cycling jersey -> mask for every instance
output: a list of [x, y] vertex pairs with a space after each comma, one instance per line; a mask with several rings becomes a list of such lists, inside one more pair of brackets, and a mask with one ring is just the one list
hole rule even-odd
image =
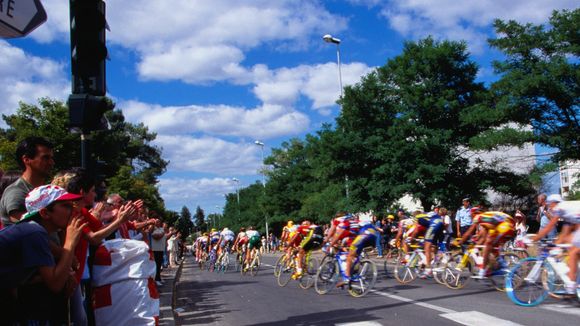
[[235, 236], [233, 231], [229, 230], [225, 231], [222, 231], [221, 234], [222, 238], [226, 241], [233, 241], [233, 240]]
[[300, 247], [307, 251], [308, 251], [320, 248], [322, 245], [323, 235], [323, 231], [322, 227], [317, 225], [312, 224], [309, 226], [305, 226], [301, 231], [304, 236], [304, 238], [300, 244]]
[[361, 223], [360, 229], [358, 234], [352, 242], [350, 249], [351, 253], [353, 252], [357, 255], [359, 255], [365, 247], [374, 247], [376, 244], [376, 238], [379, 232], [378, 229], [370, 222], [366, 221]]
[[433, 212], [427, 214], [430, 218], [429, 222], [429, 226], [426, 231], [425, 236], [425, 241], [432, 243], [436, 243], [443, 239], [444, 224], [441, 216]]
[[220, 236], [220, 232], [214, 231], [216, 232], [212, 232], [210, 236], [211, 242], [213, 244], [217, 243], [219, 240]]
[[488, 236], [494, 238], [492, 242], [495, 245], [503, 244], [506, 241], [515, 237], [515, 221], [513, 217], [506, 213], [493, 211], [478, 214], [473, 218], [473, 223], [479, 225], [488, 231]]

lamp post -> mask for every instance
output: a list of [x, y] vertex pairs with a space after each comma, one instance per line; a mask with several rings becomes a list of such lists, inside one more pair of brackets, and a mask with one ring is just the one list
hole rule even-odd
[[[337, 52], [337, 62], [339, 79], [340, 95], [341, 99], [343, 96], [343, 91], [342, 76], [341, 69], [340, 50], [340, 46], [341, 40], [332, 36], [333, 35], [327, 34], [323, 36], [323, 40], [328, 43], [335, 44], [336, 44]], [[345, 192], [347, 200], [349, 199], [348, 175], [345, 174]]]
[[[262, 142], [256, 139], [255, 143], [258, 147], [259, 145], [261, 149], [262, 167], [262, 178], [263, 190], [265, 196], [265, 185], [264, 156], [264, 147], [266, 145]], [[266, 235], [266, 239], [267, 239], [269, 235], [268, 222], [267, 216], [265, 213], [265, 221]], [[268, 244], [266, 246], [268, 250]]]
[[233, 179], [232, 177], [232, 181], [236, 183], [236, 189], [237, 201], [238, 225], [240, 222], [240, 201], [239, 188], [239, 184], [240, 180], [234, 177]]
[[[220, 215], [221, 214], [217, 213], [216, 213], [216, 216], [218, 220], [217, 224], [217, 228], [219, 231], [220, 227]], [[217, 210], [219, 213], [219, 211], [221, 208], [220, 206], [216, 205], [215, 207]], [[215, 220], [214, 223], [215, 225]]]

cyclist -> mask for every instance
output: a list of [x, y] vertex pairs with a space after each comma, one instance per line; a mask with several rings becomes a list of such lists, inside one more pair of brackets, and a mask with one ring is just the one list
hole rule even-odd
[[364, 220], [358, 221], [358, 226], [359, 228], [356, 236], [352, 242], [350, 246], [348, 255], [346, 261], [346, 270], [344, 271], [345, 277], [343, 280], [338, 282], [336, 286], [341, 287], [346, 284], [350, 283], [352, 263], [354, 259], [361, 254], [362, 250], [366, 247], [374, 247], [376, 244], [376, 238], [381, 231], [373, 225], [372, 220], [368, 220]]
[[548, 235], [551, 230], [555, 227], [561, 218], [564, 223], [560, 235], [555, 243], [569, 243], [573, 245], [568, 252], [569, 256], [568, 261], [569, 272], [563, 279], [565, 287], [567, 293], [572, 295], [576, 293], [577, 289], [576, 279], [577, 275], [577, 264], [580, 253], [580, 201], [563, 201], [559, 195], [551, 195], [545, 200], [549, 208], [544, 212], [550, 220], [549, 224], [539, 231], [533, 240], [537, 241]]
[[473, 223], [467, 231], [465, 232], [460, 240], [456, 242], [460, 245], [466, 241], [475, 231], [478, 226], [481, 226], [480, 235], [483, 241], [484, 238], [483, 261], [483, 268], [480, 269], [479, 274], [473, 278], [483, 279], [487, 277], [491, 271], [488, 271], [488, 266], [490, 259], [490, 254], [494, 246], [501, 246], [507, 241], [512, 239], [516, 236], [515, 227], [517, 220], [521, 218], [519, 214], [515, 218], [510, 215], [503, 212], [495, 211], [489, 211], [485, 212], [481, 206], [477, 206], [472, 208], [470, 212], [473, 219]]
[[219, 257], [226, 246], [231, 246], [232, 243], [234, 239], [235, 235], [232, 231], [225, 227], [220, 234], [220, 237], [218, 243], [218, 257]]
[[404, 212], [400, 210], [398, 213], [400, 220], [397, 227], [397, 232], [395, 238], [395, 246], [401, 249], [401, 244], [403, 239], [407, 238], [414, 230], [415, 220], [411, 217], [404, 215]]
[[217, 245], [220, 239], [220, 232], [218, 231], [214, 228], [211, 229], [210, 238], [210, 246], [208, 252], [214, 249], [218, 250], [216, 249]]
[[285, 245], [287, 244], [288, 240], [290, 240], [290, 234], [296, 230], [296, 228], [292, 220], [287, 221], [287, 225], [283, 227], [283, 230], [280, 238], [281, 242]]
[[207, 249], [209, 241], [209, 234], [206, 232], [196, 239], [197, 246], [196, 244], [196, 260], [198, 263], [201, 259], [202, 253], [207, 251]]
[[333, 219], [331, 224], [331, 228], [328, 233], [325, 241], [329, 242], [331, 246], [339, 245], [345, 247], [349, 247], [354, 239], [357, 235], [359, 230], [359, 226], [358, 219], [355, 215], [350, 214], [346, 214]]
[[260, 249], [261, 245], [261, 241], [260, 234], [253, 226], [249, 226], [251, 227], [248, 227], [248, 231], [246, 233], [249, 240], [248, 241], [248, 245], [246, 251], [246, 269], [248, 269], [252, 258], [256, 251]]
[[431, 221], [431, 217], [427, 214], [426, 214], [421, 211], [415, 211], [413, 215], [413, 219], [414, 223], [412, 227], [408, 231], [406, 235], [405, 241], [402, 242], [402, 246], [403, 250], [407, 255], [406, 259], [409, 259], [408, 254], [409, 250], [408, 245], [413, 239], [423, 236], [430, 225]]
[[238, 252], [238, 258], [241, 253], [245, 251], [246, 244], [247, 244], [249, 240], [246, 231], [245, 227], [241, 227], [239, 232], [237, 235], [232, 248]]
[[293, 279], [297, 279], [301, 277], [303, 273], [303, 260], [307, 252], [317, 249], [321, 247], [323, 243], [323, 231], [322, 227], [311, 223], [309, 220], [305, 220], [297, 229], [296, 237], [300, 237], [302, 240], [299, 245], [299, 249], [296, 262], [297, 264], [296, 273], [292, 277]]
[[426, 230], [424, 238], [425, 239], [424, 246], [424, 250], [426, 258], [425, 266], [425, 270], [421, 277], [422, 278], [431, 277], [433, 273], [431, 265], [431, 261], [433, 257], [433, 253], [437, 251], [437, 244], [442, 240], [444, 235], [443, 230], [444, 225], [442, 217], [435, 211], [426, 214], [429, 218], [429, 225]]

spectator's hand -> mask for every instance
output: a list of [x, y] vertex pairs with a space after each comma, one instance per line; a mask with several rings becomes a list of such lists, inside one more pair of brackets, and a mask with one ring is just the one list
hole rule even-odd
[[118, 218], [123, 222], [127, 221], [130, 217], [134, 215], [136, 211], [136, 207], [130, 202], [129, 202], [119, 208], [118, 214]]
[[90, 211], [90, 213], [94, 216], [98, 218], [100, 218], [100, 216], [105, 209], [105, 205], [104, 202], [98, 202]]
[[67, 226], [65, 243], [71, 243], [71, 248], [75, 248], [79, 241], [82, 230], [88, 223], [84, 222], [84, 219], [73, 216], [70, 220], [68, 226]]
[[139, 209], [141, 209], [143, 207], [144, 203], [145, 202], [141, 199], [138, 200], [132, 203]]

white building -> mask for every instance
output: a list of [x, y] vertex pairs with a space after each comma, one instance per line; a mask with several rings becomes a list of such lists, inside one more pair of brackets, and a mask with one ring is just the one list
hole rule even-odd
[[559, 169], [560, 181], [560, 190], [561, 194], [564, 198], [572, 191], [576, 191], [580, 190], [573, 187], [580, 179], [580, 161], [566, 161], [560, 165]]

